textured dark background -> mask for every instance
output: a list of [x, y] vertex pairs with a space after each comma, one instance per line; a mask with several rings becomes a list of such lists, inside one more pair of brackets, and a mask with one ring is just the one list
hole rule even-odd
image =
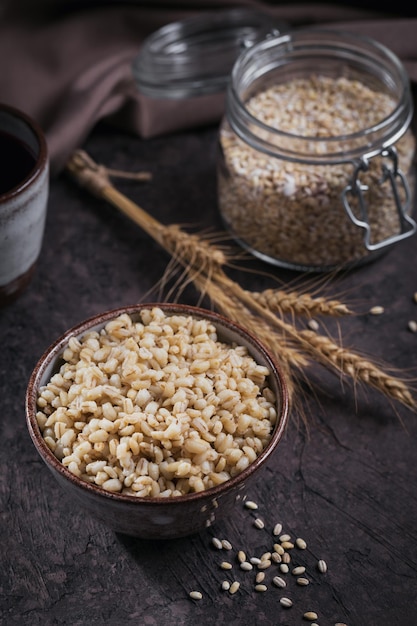
[[[136, 226], [106, 203], [94, 198], [63, 174], [52, 181], [46, 231], [42, 254], [32, 284], [16, 303], [0, 312], [0, 387], [2, 402], [0, 421], [0, 623], [5, 626], [67, 625], [71, 626], [140, 624], [145, 626], [230, 624], [302, 626], [304, 611], [316, 610], [320, 626], [343, 622], [351, 626], [414, 626], [417, 622], [417, 424], [415, 415], [399, 406], [393, 407], [377, 392], [355, 393], [346, 385], [318, 368], [308, 375], [321, 385], [317, 398], [307, 392], [305, 403], [309, 424], [308, 434], [295, 413], [272, 468], [248, 495], [257, 502], [268, 529], [261, 531], [253, 527], [254, 514], [238, 507], [233, 517], [194, 537], [161, 543], [118, 536], [83, 514], [64, 496], [36, 453], [25, 427], [24, 396], [30, 372], [46, 347], [66, 329], [93, 314], [114, 307], [163, 296], [153, 291], [168, 264], [168, 256]], [[146, 141], [98, 126], [84, 146], [96, 161], [124, 170], [148, 169], [154, 174], [152, 183], [119, 182], [118, 188], [163, 222], [193, 225], [200, 229], [221, 227], [217, 211], [215, 166], [217, 128], [209, 128]], [[319, 292], [342, 297], [353, 306], [359, 315], [339, 322], [344, 343], [364, 351], [417, 379], [417, 336], [407, 329], [408, 320], [417, 318], [417, 305], [412, 298], [417, 289], [417, 242], [413, 236], [376, 261], [344, 276], [323, 278]], [[211, 536], [230, 539], [235, 550], [243, 549], [250, 555], [258, 555], [272, 546], [271, 529], [278, 520], [293, 537], [302, 536], [309, 548], [293, 557], [296, 564], [306, 564], [312, 583], [306, 588], [297, 587], [291, 574], [284, 592], [270, 585], [266, 594], [253, 591], [254, 574], [241, 572], [235, 567], [234, 575], [242, 581], [241, 590], [233, 597], [220, 589], [221, 580], [230, 577], [219, 569], [219, 561], [227, 555], [212, 549]], [[245, 287], [257, 289], [273, 285], [272, 279], [242, 271], [233, 274]], [[252, 262], [244, 267], [270, 271], [284, 284], [298, 285], [301, 277]], [[204, 599], [196, 604], [187, 597], [191, 589], [203, 590]], [[328, 562], [328, 573], [321, 576], [314, 566], [320, 557]], [[182, 302], [197, 304], [197, 295], [190, 288], [181, 297]], [[295, 604], [289, 611], [279, 605], [280, 596], [290, 596]], [[374, 304], [386, 307], [383, 316], [370, 316], [367, 312]]]

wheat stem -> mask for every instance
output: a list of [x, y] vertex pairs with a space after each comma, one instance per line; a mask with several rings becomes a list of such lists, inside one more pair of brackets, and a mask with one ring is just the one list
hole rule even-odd
[[184, 270], [181, 277], [182, 286], [192, 281], [202, 294], [207, 294], [220, 312], [244, 326], [258, 336], [275, 354], [286, 373], [291, 390], [297, 373], [311, 365], [310, 358], [334, 371], [351, 377], [353, 381], [368, 384], [386, 395], [412, 409], [417, 409], [417, 404], [405, 382], [384, 372], [371, 362], [359, 355], [340, 346], [329, 338], [308, 330], [298, 330], [295, 324], [290, 324], [283, 319], [284, 313], [307, 315], [319, 314], [338, 316], [352, 314], [342, 302], [281, 290], [266, 290], [262, 292], [248, 292], [225, 274], [223, 267], [229, 259], [225, 253], [200, 237], [186, 233], [176, 225], [164, 226], [121, 193], [111, 184], [106, 168], [99, 166], [83, 151], [76, 151], [66, 167], [79, 183], [120, 210], [166, 250], [174, 261], [183, 266]]

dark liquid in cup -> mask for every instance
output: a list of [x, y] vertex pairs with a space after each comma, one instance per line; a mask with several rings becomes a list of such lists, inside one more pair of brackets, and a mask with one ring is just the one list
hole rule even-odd
[[30, 173], [36, 163], [36, 158], [28, 146], [17, 138], [5, 132], [0, 131], [0, 159], [1, 163], [0, 170], [0, 195], [10, 191], [22, 182]]

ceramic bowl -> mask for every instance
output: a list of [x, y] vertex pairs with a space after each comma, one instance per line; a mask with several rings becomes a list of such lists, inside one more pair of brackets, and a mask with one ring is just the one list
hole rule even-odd
[[[236, 505], [241, 502], [249, 485], [258, 480], [261, 474], [273, 456], [282, 437], [287, 423], [289, 407], [287, 385], [279, 365], [266, 347], [251, 333], [220, 315], [211, 311], [191, 306], [159, 303], [137, 305], [111, 310], [90, 318], [67, 331], [48, 348], [35, 366], [29, 381], [26, 394], [26, 421], [31, 438], [38, 453], [66, 494], [80, 510], [85, 511], [116, 532], [147, 539], [167, 539], [189, 535], [204, 530], [226, 516], [231, 516]], [[154, 497], [142, 497], [106, 491], [101, 487], [78, 478], [66, 468], [47, 446], [36, 419], [38, 394], [40, 387], [46, 384], [62, 363], [61, 356], [70, 338], [80, 338], [88, 331], [102, 329], [108, 322], [121, 314], [126, 313], [136, 321], [142, 309], [158, 306], [168, 315], [190, 315], [199, 319], [207, 319], [215, 325], [219, 341], [247, 346], [250, 355], [260, 364], [268, 367], [270, 372], [269, 385], [275, 394], [277, 418], [270, 441], [256, 459], [236, 476], [217, 486], [201, 491], [170, 498]]]

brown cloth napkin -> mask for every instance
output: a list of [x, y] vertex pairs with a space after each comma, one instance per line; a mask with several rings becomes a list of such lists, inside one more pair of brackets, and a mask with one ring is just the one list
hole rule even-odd
[[143, 41], [148, 35], [165, 24], [198, 14], [202, 11], [246, 7], [263, 11], [295, 28], [302, 25], [321, 25], [341, 28], [373, 37], [387, 46], [401, 58], [412, 81], [417, 81], [417, 19], [413, 17], [387, 16], [374, 10], [344, 6], [329, 4], [281, 4], [250, 0], [245, 2], [213, 0], [203, 3], [197, 0], [140, 2], [78, 1], [57, 3], [50, 0], [27, 1], [12, 0], [0, 16], [0, 100], [23, 110], [39, 122], [47, 136], [53, 174], [60, 172], [72, 151], [81, 145], [97, 122], [104, 120], [146, 138], [213, 122], [219, 119], [223, 111], [223, 96], [202, 96], [196, 101], [160, 100], [150, 99], [139, 92], [133, 77], [131, 67]]

